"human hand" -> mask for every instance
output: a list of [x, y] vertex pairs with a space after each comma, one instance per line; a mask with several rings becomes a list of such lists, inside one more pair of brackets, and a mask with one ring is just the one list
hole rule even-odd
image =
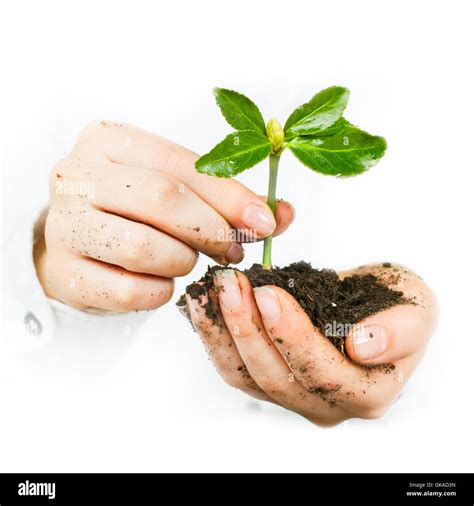
[[[366, 318], [345, 339], [346, 353], [351, 358], [344, 357], [322, 333], [315, 328], [307, 315], [291, 295], [281, 288], [269, 286], [253, 289], [248, 279], [242, 273], [226, 268], [214, 276], [214, 284], [217, 290], [210, 289], [198, 299], [192, 299], [186, 294], [187, 310], [193, 325], [204, 343], [211, 359], [220, 374], [228, 384], [256, 398], [278, 404], [303, 416], [320, 426], [330, 426], [352, 417], [379, 418], [392, 404], [419, 363], [436, 323], [437, 307], [435, 296], [420, 278], [404, 269], [396, 286], [389, 286], [404, 293], [405, 297], [415, 303], [395, 306]], [[357, 269], [357, 274], [383, 274], [384, 265], [374, 265]], [[207, 316], [205, 305], [211, 302], [217, 321]], [[356, 271], [338, 273], [341, 278], [351, 275]]]
[[275, 218], [263, 199], [235, 180], [213, 178], [195, 171], [194, 164], [197, 154], [153, 134], [123, 123], [98, 121], [90, 124], [83, 130], [71, 154], [53, 169], [50, 178], [50, 205], [45, 228], [45, 240], [35, 246], [35, 262], [38, 276], [46, 294], [71, 306], [92, 311], [106, 311], [121, 312], [156, 308], [168, 301], [173, 293], [173, 278], [189, 273], [196, 263], [198, 252], [202, 252], [222, 264], [241, 262], [244, 255], [241, 242], [256, 240], [284, 231], [294, 218], [291, 204], [279, 202]]

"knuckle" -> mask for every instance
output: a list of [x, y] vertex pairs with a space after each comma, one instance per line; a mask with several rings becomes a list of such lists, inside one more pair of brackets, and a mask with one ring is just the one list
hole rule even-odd
[[116, 300], [119, 307], [126, 310], [132, 310], [139, 306], [139, 304], [142, 298], [142, 291], [139, 285], [134, 279], [130, 279], [126, 282], [122, 283], [122, 285], [117, 291], [116, 296]]
[[329, 428], [327, 429], [334, 427], [338, 425], [347, 419], [346, 417], [324, 418], [323, 418], [319, 416], [310, 416], [309, 415], [308, 420], [319, 427], [324, 429]]
[[376, 419], [381, 418], [387, 411], [390, 405], [375, 405], [371, 406], [367, 406], [361, 409], [356, 415], [364, 419]]
[[288, 385], [288, 379], [269, 377], [271, 376], [261, 376], [254, 379], [263, 391], [270, 395], [275, 395], [282, 394], [287, 389]]
[[241, 390], [245, 390], [246, 387], [245, 382], [242, 377], [232, 373], [233, 374], [226, 373], [222, 371], [221, 370], [221, 375], [226, 384], [233, 388], [235, 388]]
[[176, 266], [176, 276], [184, 276], [190, 273], [196, 265], [198, 257], [198, 253], [191, 248], [186, 248], [182, 255], [179, 259]]
[[161, 176], [155, 183], [154, 187], [158, 199], [161, 204], [168, 204], [176, 199], [179, 193], [179, 183], [171, 178], [165, 176]]
[[90, 139], [89, 138], [96, 135], [103, 129], [107, 122], [102, 120], [92, 120], [85, 125], [81, 130], [79, 134], [79, 141]]
[[54, 166], [50, 173], [50, 178], [54, 180], [55, 180], [61, 177], [63, 172], [68, 169], [69, 165], [69, 161], [66, 157], [66, 159], [62, 159], [57, 162]]
[[129, 267], [136, 267], [141, 266], [148, 252], [146, 246], [143, 241], [131, 238], [126, 245], [122, 251], [123, 262], [126, 268]]
[[232, 310], [232, 321], [240, 323], [235, 323], [228, 327], [230, 332], [234, 338], [241, 338], [243, 339], [253, 337], [258, 332], [254, 326], [245, 321], [245, 319], [248, 315], [243, 313], [238, 310]]
[[49, 246], [55, 242], [57, 234], [58, 226], [58, 219], [53, 210], [50, 208], [47, 214], [45, 222], [44, 233], [44, 237], [46, 245]]
[[141, 194], [146, 196], [151, 212], [159, 212], [163, 210], [163, 208], [173, 208], [180, 194], [180, 183], [176, 180], [170, 177], [156, 172], [150, 171], [149, 175], [145, 177], [142, 183]]
[[69, 174], [71, 170], [71, 161], [67, 158], [58, 161], [51, 170], [49, 176], [49, 182], [50, 194], [52, 195], [50, 196], [61, 193], [57, 191], [58, 185], [62, 184], [62, 181], [65, 175]]
[[172, 297], [174, 290], [174, 283], [170, 280], [160, 281], [159, 287], [152, 289], [145, 289], [139, 281], [135, 279], [130, 279], [116, 292], [116, 300], [118, 305], [122, 310], [127, 311], [146, 309], [152, 309], [166, 304]]
[[254, 383], [248, 371], [246, 366], [242, 364], [236, 365], [231, 356], [221, 356], [216, 360], [214, 360], [220, 375], [226, 384], [233, 388], [234, 388], [247, 392], [250, 383]]

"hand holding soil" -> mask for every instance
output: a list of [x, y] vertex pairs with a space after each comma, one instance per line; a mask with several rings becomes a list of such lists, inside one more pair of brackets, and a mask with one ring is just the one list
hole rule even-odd
[[[339, 273], [339, 280], [354, 280], [347, 285], [355, 285], [365, 278], [365, 300], [351, 300], [350, 305], [357, 311], [373, 313], [354, 325], [346, 322], [351, 320], [349, 306], [338, 314], [337, 309], [329, 300], [319, 308], [321, 321], [329, 322], [333, 308], [336, 328], [338, 322], [345, 329], [351, 328], [344, 340], [345, 344], [344, 355], [335, 345], [334, 340], [314, 324], [314, 311], [309, 315], [286, 289], [273, 285], [259, 286], [258, 276], [250, 272], [255, 288], [246, 275], [233, 269], [213, 270], [199, 282], [189, 286], [185, 298], [180, 302], [205, 345], [211, 359], [222, 378], [230, 385], [258, 399], [278, 404], [303, 416], [320, 426], [331, 426], [353, 417], [374, 418], [381, 416], [398, 396], [421, 359], [437, 319], [436, 299], [431, 291], [419, 277], [402, 267], [385, 264], [377, 264]], [[322, 288], [335, 297], [346, 296], [352, 289], [340, 285], [335, 293], [332, 286]], [[341, 314], [345, 314], [345, 320], [336, 321]], [[367, 300], [367, 294], [373, 294], [373, 301]], [[387, 308], [374, 314], [377, 307]], [[399, 295], [391, 299], [389, 291]]]
[[[201, 280], [188, 286], [178, 305], [188, 317], [206, 345], [209, 355], [223, 378], [230, 384], [257, 398], [278, 404], [302, 415], [319, 425], [330, 426], [352, 417], [373, 418], [382, 415], [395, 399], [420, 360], [436, 320], [435, 299], [428, 287], [417, 277], [406, 269], [387, 263], [360, 268], [355, 271], [338, 274], [329, 270], [314, 269], [303, 261], [282, 268], [274, 267], [271, 260], [272, 240], [270, 236], [265, 239], [262, 262], [242, 273], [232, 269], [211, 268]], [[307, 167], [318, 173], [338, 177], [356, 176], [375, 166], [385, 153], [386, 141], [381, 137], [371, 135], [348, 122], [342, 115], [347, 105], [349, 92], [345, 87], [334, 86], [319, 92], [292, 112], [282, 127], [276, 119], [270, 119], [266, 125], [258, 107], [247, 97], [232, 90], [215, 88], [214, 92], [218, 106], [226, 120], [236, 130], [196, 162], [197, 171], [222, 178], [232, 177], [269, 157], [268, 206], [276, 210], [276, 189], [280, 157], [287, 148]]]

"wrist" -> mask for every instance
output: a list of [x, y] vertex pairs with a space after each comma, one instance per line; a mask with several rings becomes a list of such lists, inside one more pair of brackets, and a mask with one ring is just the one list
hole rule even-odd
[[33, 250], [33, 258], [37, 277], [45, 294], [51, 298], [55, 298], [53, 293], [52, 293], [47, 281], [47, 249], [44, 237], [41, 237], [38, 241], [34, 243]]

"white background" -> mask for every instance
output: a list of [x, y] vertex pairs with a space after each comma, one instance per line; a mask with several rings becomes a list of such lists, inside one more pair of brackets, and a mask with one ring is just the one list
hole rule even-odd
[[[200, 2], [82, 1], [11, 2], [4, 4], [0, 18], [4, 239], [21, 223], [33, 221], [32, 210], [47, 199], [47, 174], [54, 163], [68, 153], [82, 125], [93, 119], [115, 119], [133, 123], [203, 153], [229, 131], [212, 99], [213, 85], [235, 88], [251, 96], [266, 115], [284, 120], [291, 111], [323, 87], [334, 84], [348, 86], [352, 93], [346, 117], [352, 122], [388, 138], [389, 150], [382, 163], [364, 176], [343, 181], [312, 174], [286, 153], [283, 159], [278, 194], [295, 203], [298, 218], [289, 232], [275, 242], [274, 263], [282, 265], [303, 257], [316, 265], [339, 269], [379, 260], [400, 261], [420, 273], [439, 295], [442, 319], [425, 358], [401, 399], [381, 421], [352, 421], [329, 430], [319, 429], [295, 415], [251, 401], [222, 383], [208, 360], [197, 337], [171, 304], [155, 313], [136, 340], [106, 376], [63, 385], [60, 376], [46, 381], [24, 371], [2, 372], [0, 416], [0, 471], [473, 471], [472, 330], [472, 228], [474, 80], [472, 56], [473, 40], [471, 3], [425, 1], [359, 2], [276, 1]], [[263, 164], [240, 179], [263, 194], [265, 190], [266, 170]], [[247, 266], [260, 257], [260, 246], [248, 247]], [[204, 258], [186, 281], [199, 277], [207, 262]], [[185, 281], [177, 282], [178, 295]]]

